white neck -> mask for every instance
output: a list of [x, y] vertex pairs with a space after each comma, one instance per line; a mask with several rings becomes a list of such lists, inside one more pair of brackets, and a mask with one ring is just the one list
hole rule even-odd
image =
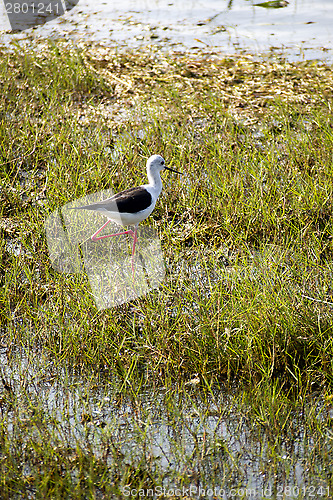
[[155, 171], [153, 172], [150, 168], [150, 166], [147, 166], [147, 174], [149, 182], [149, 186], [154, 189], [154, 190], [158, 196], [161, 193], [162, 189], [162, 183], [160, 173], [159, 171]]

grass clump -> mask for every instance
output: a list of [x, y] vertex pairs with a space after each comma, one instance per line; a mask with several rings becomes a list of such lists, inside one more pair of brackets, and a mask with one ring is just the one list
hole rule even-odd
[[[331, 456], [327, 443], [331, 425], [332, 373], [332, 163], [331, 68], [316, 62], [293, 64], [283, 60], [238, 56], [223, 58], [214, 53], [166, 54], [151, 48], [139, 53], [118, 53], [104, 47], [72, 47], [47, 43], [38, 50], [17, 48], [11, 52], [2, 50], [0, 69], [0, 99], [1, 315], [3, 366], [1, 447], [8, 458], [1, 472], [3, 497], [29, 489], [42, 497], [63, 498], [75, 489], [78, 498], [120, 494], [125, 485], [152, 487], [166, 483], [186, 485], [195, 477], [208, 477], [212, 486], [223, 476], [226, 489], [250, 483], [239, 471], [247, 457], [239, 458], [237, 475], [232, 472], [238, 452], [229, 439], [246, 422], [247, 429], [256, 429], [258, 440], [249, 442], [257, 451], [257, 474], [270, 463], [267, 484], [272, 485], [277, 474], [281, 479], [286, 470], [297, 488], [296, 471], [302, 463], [318, 488], [328, 488], [331, 477], [324, 471], [318, 476], [318, 457], [329, 471]], [[168, 272], [160, 288], [118, 308], [97, 311], [86, 275], [59, 274], [51, 267], [43, 225], [49, 214], [71, 200], [109, 187], [116, 191], [143, 182], [145, 158], [154, 153], [161, 153], [169, 164], [184, 172], [182, 178], [165, 177], [165, 189], [149, 222], [160, 236]], [[181, 467], [178, 477], [149, 446], [156, 430], [150, 416], [152, 405], [141, 402], [148, 387], [162, 392], [166, 422], [175, 432], [171, 447]], [[42, 414], [51, 398], [45, 387], [61, 380], [62, 407], [45, 411], [52, 419], [44, 422]], [[134, 416], [125, 433], [105, 415], [117, 406], [117, 419], [128, 417], [126, 403]], [[232, 422], [233, 411], [238, 418], [228, 437], [217, 431], [221, 422]], [[87, 394], [76, 390], [88, 373], [94, 380]], [[178, 423], [192, 445], [191, 452], [176, 432]], [[40, 366], [24, 383], [24, 377], [40, 356]], [[13, 411], [21, 396], [24, 400], [24, 412]], [[34, 399], [39, 391], [37, 381], [42, 385], [41, 408]], [[10, 428], [14, 421], [18, 433], [13, 437]], [[215, 431], [211, 435], [210, 418], [214, 418]], [[137, 444], [136, 451], [127, 446], [131, 440]], [[227, 414], [223, 410], [227, 398], [230, 404]], [[289, 457], [288, 466], [280, 461], [283, 456]], [[115, 446], [115, 434], [124, 446]], [[182, 398], [190, 398], [184, 411]], [[314, 452], [309, 449], [315, 436]]]
[[[263, 63], [250, 58], [219, 59], [212, 53], [190, 58], [153, 52], [142, 54], [117, 54], [105, 49], [75, 49], [48, 44], [40, 52], [17, 50], [2, 58], [1, 80], [6, 90], [2, 95], [2, 226], [4, 239], [2, 248], [4, 297], [3, 316], [14, 333], [16, 328], [13, 318], [18, 316], [35, 338], [47, 343], [53, 330], [52, 351], [58, 356], [57, 344], [80, 363], [116, 362], [119, 354], [112, 349], [119, 345], [136, 356], [153, 370], [190, 371], [205, 373], [208, 364], [213, 379], [226, 373], [255, 380], [282, 374], [292, 383], [297, 369], [308, 377], [310, 365], [325, 382], [331, 379], [330, 369], [324, 358], [330, 358], [330, 260], [332, 252], [331, 193], [331, 120], [327, 90], [331, 78], [327, 67], [308, 63], [299, 65], [268, 60]], [[170, 276], [159, 291], [119, 309], [98, 313], [88, 295], [81, 292], [88, 287], [85, 277], [61, 276], [52, 270], [46, 251], [43, 223], [48, 213], [69, 200], [111, 185], [116, 190], [141, 181], [143, 158], [157, 151], [185, 171], [182, 179], [173, 180], [174, 188], [163, 195], [151, 222], [160, 231], [166, 254], [170, 259]], [[46, 90], [38, 106], [29, 98], [35, 89]], [[132, 108], [132, 115], [118, 121], [119, 106]], [[14, 97], [18, 92], [23, 108], [18, 116]], [[221, 260], [223, 252], [232, 265], [227, 270]], [[160, 353], [154, 365], [150, 350]], [[20, 246], [17, 252], [9, 250], [14, 243]], [[56, 98], [61, 88], [67, 97]], [[81, 123], [81, 112], [85, 113], [85, 122]]]

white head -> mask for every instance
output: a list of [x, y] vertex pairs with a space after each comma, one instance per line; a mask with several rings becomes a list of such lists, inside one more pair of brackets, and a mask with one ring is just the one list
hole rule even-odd
[[147, 169], [148, 177], [150, 173], [154, 175], [154, 174], [158, 172], [158, 173], [165, 169], [169, 170], [175, 173], [181, 174], [182, 173], [178, 171], [166, 166], [165, 161], [163, 157], [159, 155], [152, 155], [147, 161]]
[[147, 164], [147, 172], [149, 172], [149, 171], [153, 173], [158, 172], [160, 172], [166, 168], [165, 163], [165, 161], [163, 157], [159, 155], [153, 155], [148, 159]]
[[181, 173], [170, 168], [165, 165], [165, 161], [163, 157], [159, 155], [153, 155], [148, 159], [147, 164], [147, 173], [149, 182], [151, 186], [153, 186], [160, 192], [162, 188], [162, 185], [160, 176], [160, 172], [166, 169], [179, 174]]

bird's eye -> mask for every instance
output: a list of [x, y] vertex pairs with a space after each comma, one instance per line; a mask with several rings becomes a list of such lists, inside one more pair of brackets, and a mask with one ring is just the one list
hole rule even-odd
[[163, 166], [165, 164], [164, 160], [162, 160], [161, 163]]

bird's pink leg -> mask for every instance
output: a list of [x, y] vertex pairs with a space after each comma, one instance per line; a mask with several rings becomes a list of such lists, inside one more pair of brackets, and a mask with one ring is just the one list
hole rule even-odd
[[132, 267], [133, 279], [134, 282], [135, 269], [134, 271], [134, 257], [135, 249], [137, 241], [137, 227], [135, 227], [135, 229], [133, 237], [134, 238], [132, 250], [131, 263]]
[[98, 231], [91, 236], [91, 240], [95, 242], [102, 239], [120, 235], [129, 234], [134, 238], [135, 233], [131, 230], [126, 231], [118, 233], [111, 234], [98, 237], [96, 236], [111, 222], [110, 218], [105, 224], [98, 229]]
[[111, 220], [109, 219], [108, 218], [107, 222], [100, 227], [97, 232], [92, 235], [91, 238], [92, 241], [96, 241], [100, 239], [101, 238], [97, 238], [97, 235], [109, 224]]
[[137, 235], [137, 227], [135, 227], [135, 231], [129, 230], [122, 232], [97, 237], [100, 232], [106, 227], [111, 220], [109, 219], [105, 224], [98, 229], [98, 231], [91, 236], [91, 240], [95, 242], [102, 239], [111, 237], [116, 236], [128, 234], [132, 236], [133, 238], [133, 242], [131, 259], [131, 263], [133, 278], [133, 282], [134, 280], [135, 275], [134, 262], [134, 256], [137, 240], [138, 240]]

